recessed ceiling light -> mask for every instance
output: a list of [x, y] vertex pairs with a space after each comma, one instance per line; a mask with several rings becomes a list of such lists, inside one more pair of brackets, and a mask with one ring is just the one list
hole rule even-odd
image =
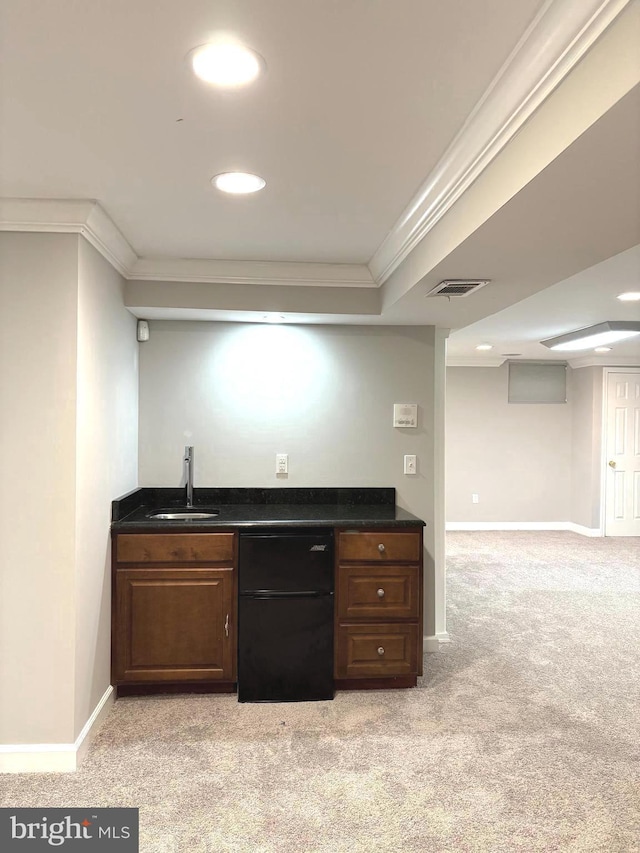
[[603, 353], [610, 352], [612, 348], [610, 347], [603, 346], [599, 347], [596, 347], [594, 351], [597, 353]]
[[487, 351], [493, 349], [493, 346], [489, 344], [480, 344], [475, 347], [476, 350], [483, 351]]
[[636, 301], [640, 301], [640, 292], [629, 291], [631, 292], [625, 292], [617, 296], [617, 299], [621, 301], [630, 301], [628, 302]]
[[263, 58], [254, 51], [240, 44], [227, 41], [220, 41], [201, 45], [189, 53], [192, 68], [196, 76], [208, 83], [224, 88], [233, 88], [245, 85], [255, 80], [266, 65]]
[[250, 173], [238, 172], [227, 172], [216, 175], [211, 179], [211, 183], [218, 189], [225, 193], [238, 194], [248, 194], [256, 192], [262, 189], [266, 186], [266, 181], [261, 177]]

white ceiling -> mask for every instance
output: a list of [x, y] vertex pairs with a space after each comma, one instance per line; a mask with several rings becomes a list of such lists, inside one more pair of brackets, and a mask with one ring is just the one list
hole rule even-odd
[[[97, 199], [144, 264], [204, 259], [361, 265], [332, 270], [338, 287], [376, 287], [366, 267], [449, 147], [532, 23], [572, 5], [561, 0], [397, 0], [391, 3], [368, 0], [110, 0], [2, 0], [0, 16], [0, 196], [22, 199]], [[329, 311], [320, 307], [323, 288], [315, 287], [317, 307], [297, 310], [293, 292], [312, 288], [211, 284], [207, 297], [188, 303], [189, 284], [172, 286], [185, 296], [151, 308], [131, 298], [131, 309], [140, 316], [203, 319], [260, 319], [271, 306], [295, 322], [434, 324], [453, 328], [449, 349], [453, 357], [474, 358], [477, 338], [495, 343], [495, 352], [522, 352], [525, 357], [555, 357], [535, 343], [542, 336], [611, 318], [611, 269], [640, 286], [637, 254], [624, 254], [609, 267], [601, 262], [640, 242], [639, 151], [640, 145], [640, 87], [635, 88], [382, 314], [372, 308], [369, 291], [366, 311], [344, 290]], [[255, 86], [223, 94], [194, 79], [185, 60], [188, 51], [219, 31], [231, 31], [266, 58], [267, 73]], [[268, 187], [255, 197], [233, 198], [216, 193], [208, 183], [213, 174], [234, 168], [264, 175]], [[490, 277], [493, 284], [465, 300], [425, 299], [425, 293], [443, 277]], [[616, 15], [628, 0], [608, 0]]]
[[[541, 0], [471, 0], [374, 2], [367, 0], [112, 0], [2, 0], [2, 75], [0, 184], [5, 197], [97, 198], [140, 256], [367, 263], [474, 106], [541, 5]], [[221, 92], [196, 80], [184, 59], [189, 51], [219, 30], [235, 32], [266, 59], [268, 71], [258, 85], [235, 92]], [[253, 197], [233, 198], [212, 191], [209, 181], [217, 173], [236, 169], [255, 172], [267, 179], [268, 189]]]
[[[591, 351], [574, 352], [569, 354], [560, 352], [553, 353], [538, 342], [545, 339], [607, 320], [640, 320], [640, 302], [630, 303], [621, 302], [616, 297], [621, 293], [640, 290], [640, 246], [636, 246], [535, 294], [495, 314], [482, 319], [452, 334], [447, 345], [451, 363], [456, 364], [470, 359], [479, 365], [502, 361], [510, 355], [517, 355], [525, 359], [574, 359], [589, 356], [604, 363], [616, 359], [634, 359], [640, 365], [640, 339], [612, 344], [611, 355], [596, 355]], [[492, 344], [494, 348], [490, 353], [476, 353], [475, 346], [480, 343]]]

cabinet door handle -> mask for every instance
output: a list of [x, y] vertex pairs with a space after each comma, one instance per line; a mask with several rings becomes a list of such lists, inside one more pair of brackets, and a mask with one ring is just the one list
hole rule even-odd
[[382, 647], [378, 647], [377, 652], [379, 656], [383, 656], [385, 654], [385, 650], [384, 647], [380, 646]]
[[229, 615], [227, 612], [224, 628], [225, 632], [225, 635], [228, 639], [229, 635]]
[[378, 597], [382, 599], [385, 595], [385, 591], [383, 588], [379, 588], [377, 591], [377, 593]]
[[380, 553], [384, 553], [385, 551], [385, 547], [382, 543], [378, 545], [378, 549]]

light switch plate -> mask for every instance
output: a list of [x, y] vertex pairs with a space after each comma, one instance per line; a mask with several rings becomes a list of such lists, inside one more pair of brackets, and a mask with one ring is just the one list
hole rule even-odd
[[413, 403], [399, 403], [394, 404], [393, 421], [393, 427], [412, 428], [417, 428], [417, 404]]

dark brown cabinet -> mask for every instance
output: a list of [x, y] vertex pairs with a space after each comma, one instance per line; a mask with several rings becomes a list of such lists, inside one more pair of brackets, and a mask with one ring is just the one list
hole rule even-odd
[[[238, 533], [234, 528], [215, 532], [113, 532], [112, 680], [119, 694], [176, 690], [230, 691], [235, 689], [237, 658], [237, 581]], [[334, 666], [335, 688], [410, 687], [422, 672], [422, 528], [401, 529], [336, 530]]]
[[373, 531], [340, 531], [337, 538], [337, 554], [335, 674], [339, 686], [409, 686], [416, 683], [417, 676], [422, 674], [422, 533], [420, 529], [405, 532], [377, 530]]
[[231, 683], [235, 682], [236, 616], [236, 534], [227, 532], [211, 534], [121, 534], [114, 537], [114, 562], [112, 656], [112, 677], [115, 685], [185, 683]]

